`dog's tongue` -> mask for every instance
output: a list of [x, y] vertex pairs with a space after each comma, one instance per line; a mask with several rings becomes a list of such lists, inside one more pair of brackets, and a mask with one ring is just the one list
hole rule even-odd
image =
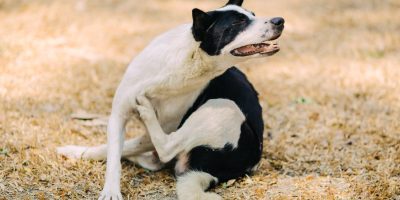
[[238, 51], [242, 53], [258, 53], [262, 52], [265, 48], [269, 46], [269, 44], [265, 44], [261, 43], [263, 44], [255, 44], [244, 46], [240, 48], [236, 49]]
[[255, 54], [260, 53], [267, 53], [275, 50], [280, 48], [276, 45], [278, 44], [262, 43], [258, 43], [260, 44], [253, 44], [244, 46], [236, 49], [232, 51], [233, 54], [237, 56], [246, 56]]

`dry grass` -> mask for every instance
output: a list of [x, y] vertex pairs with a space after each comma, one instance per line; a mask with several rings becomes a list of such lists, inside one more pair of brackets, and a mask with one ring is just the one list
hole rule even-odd
[[[274, 1], [248, 0], [244, 4], [259, 15], [284, 16], [287, 21], [286, 31], [281, 40], [282, 52], [271, 58], [249, 62], [241, 65], [261, 94], [265, 120], [265, 148], [261, 169], [254, 175], [220, 187], [215, 190], [227, 199], [400, 199], [400, 5], [399, 0], [340, 0], [336, 1], [288, 0]], [[190, 10], [194, 7], [213, 9], [226, 2], [211, 0], [164, 0], [132, 1], [112, 0], [98, 1], [80, 0], [50, 1], [0, 0], [0, 199], [93, 199], [97, 197], [104, 181], [105, 166], [103, 162], [86, 161], [65, 159], [55, 154], [55, 147], [68, 144], [95, 145], [106, 141], [104, 126], [86, 126], [70, 118], [71, 113], [81, 110], [105, 115], [109, 113], [113, 93], [130, 59], [136, 54], [156, 35], [176, 25], [190, 21]], [[127, 199], [174, 199], [175, 180], [168, 170], [152, 173], [124, 161], [123, 166], [122, 192]], [[138, 123], [131, 123], [128, 135], [132, 136], [144, 130]]]

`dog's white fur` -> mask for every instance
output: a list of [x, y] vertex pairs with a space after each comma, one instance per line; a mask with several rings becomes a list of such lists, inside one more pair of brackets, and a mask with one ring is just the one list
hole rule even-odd
[[222, 198], [218, 195], [214, 193], [208, 192], [203, 192], [209, 187], [209, 183], [212, 181], [217, 181], [217, 179], [209, 174], [204, 172], [191, 171], [182, 176], [178, 178], [177, 185], [177, 191], [178, 199], [187, 200], [222, 200]]
[[253, 19], [256, 17], [254, 16], [253, 16], [250, 12], [246, 10], [241, 7], [239, 7], [235, 5], [227, 5], [221, 8], [215, 10], [218, 11], [235, 11], [242, 14], [246, 15], [249, 19]]
[[[208, 140], [204, 134], [215, 133], [217, 138], [221, 136], [218, 131], [229, 132], [229, 141], [236, 145], [238, 127], [244, 119], [243, 115], [238, 114], [238, 108], [233, 106], [231, 102], [212, 101], [203, 109], [194, 113], [199, 119], [191, 119], [182, 127], [182, 131], [175, 132], [184, 114], [194, 102], [199, 94], [213, 78], [221, 74], [227, 69], [237, 63], [255, 57], [261, 57], [261, 55], [256, 55], [245, 57], [236, 57], [230, 54], [230, 51], [241, 46], [265, 41], [273, 36], [268, 19], [255, 17], [239, 6], [229, 5], [218, 10], [233, 10], [247, 15], [253, 22], [251, 26], [238, 35], [236, 39], [225, 47], [218, 56], [210, 56], [199, 48], [200, 43], [194, 40], [191, 29], [192, 24], [185, 24], [163, 34], [152, 41], [130, 64], [116, 92], [113, 102], [107, 130], [108, 136], [107, 148], [105, 145], [94, 147], [84, 147], [70, 146], [58, 148], [58, 152], [68, 157], [96, 159], [107, 159], [106, 179], [104, 188], [99, 199], [123, 199], [120, 190], [120, 183], [121, 165], [120, 160], [122, 156], [152, 169], [159, 169], [162, 164], [151, 161], [156, 159], [147, 153], [144, 157], [143, 153], [156, 149], [160, 155], [161, 161], [169, 161], [171, 157], [196, 145], [197, 140], [216, 147], [221, 147], [222, 143], [217, 140]], [[147, 125], [153, 144], [149, 141], [149, 136], [145, 135], [123, 142], [126, 122], [137, 110], [136, 98], [145, 94], [156, 112], [160, 127], [149, 121]], [[182, 145], [172, 146], [178, 142], [188, 138], [187, 130], [194, 131], [199, 128], [207, 128], [208, 131], [202, 131], [196, 139]], [[213, 126], [214, 130], [206, 126], [212, 126], [212, 121], [228, 124], [233, 127], [224, 127]], [[221, 109], [220, 114], [208, 114], [208, 109]], [[184, 180], [196, 177], [200, 180], [205, 177], [198, 175], [188, 175]], [[169, 137], [161, 134], [173, 132]], [[231, 117], [228, 113], [234, 114]]]

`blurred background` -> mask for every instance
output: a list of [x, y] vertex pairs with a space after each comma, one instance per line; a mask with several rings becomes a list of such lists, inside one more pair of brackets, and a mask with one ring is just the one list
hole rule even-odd
[[[245, 0], [244, 7], [255, 12], [257, 16], [283, 16], [286, 21], [284, 33], [280, 39], [281, 52], [272, 57], [247, 62], [239, 65], [260, 93], [260, 101], [264, 108], [265, 130], [265, 148], [260, 170], [253, 176], [223, 184], [214, 190], [227, 199], [400, 199], [400, 1], [396, 0]], [[0, 0], [0, 199], [96, 199], [104, 182], [105, 163], [66, 159], [55, 154], [55, 147], [69, 144], [94, 145], [106, 142], [105, 125], [101, 119], [109, 114], [114, 92], [130, 60], [136, 55], [156, 36], [180, 24], [191, 22], [191, 10], [196, 7], [206, 11], [222, 7], [227, 0], [35, 0]], [[176, 199], [174, 178], [167, 169], [156, 173], [147, 171], [125, 161], [123, 165], [122, 191], [126, 199]], [[137, 120], [133, 120], [128, 129], [128, 137], [143, 133], [144, 129]]]

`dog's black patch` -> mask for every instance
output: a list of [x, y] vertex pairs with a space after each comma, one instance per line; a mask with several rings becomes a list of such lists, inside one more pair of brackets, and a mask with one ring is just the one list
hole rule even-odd
[[211, 56], [219, 55], [221, 50], [228, 44], [234, 40], [238, 35], [246, 29], [252, 22], [245, 14], [240, 13], [236, 11], [212, 11], [206, 13], [198, 9], [194, 9], [192, 13], [193, 15], [193, 23], [192, 32], [195, 40], [201, 42], [200, 47], [202, 49]]
[[244, 0], [229, 0], [229, 2], [225, 5], [234, 5], [241, 6], [242, 5]]
[[210, 99], [216, 99], [220, 98], [233, 100], [244, 114], [246, 118], [241, 127], [241, 133], [237, 148], [233, 149], [231, 145], [227, 144], [223, 149], [214, 149], [204, 146], [200, 146], [195, 148], [190, 151], [188, 164], [190, 169], [209, 173], [218, 178], [219, 182], [222, 182], [242, 176], [257, 164], [261, 158], [263, 143], [263, 130], [262, 109], [259, 103], [257, 92], [243, 73], [233, 66], [222, 75], [212, 80], [185, 115], [181, 123], [182, 125], [189, 116]]

